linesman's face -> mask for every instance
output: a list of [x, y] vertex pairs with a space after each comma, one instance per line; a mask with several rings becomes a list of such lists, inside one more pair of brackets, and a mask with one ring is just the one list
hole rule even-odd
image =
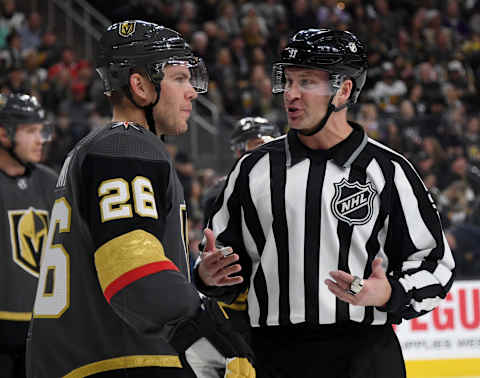
[[36, 163], [40, 162], [42, 158], [43, 148], [45, 141], [44, 137], [42, 135], [44, 125], [40, 123], [34, 124], [19, 124], [16, 131], [14, 152], [23, 162], [32, 163]]
[[161, 82], [161, 86], [160, 99], [154, 110], [156, 123], [160, 125], [162, 134], [169, 135], [179, 135], [185, 133], [188, 128], [187, 122], [192, 110], [192, 102], [198, 95], [190, 82], [190, 74], [189, 70], [186, 66], [178, 65], [167, 65], [164, 70], [164, 77]]
[[325, 115], [331, 93], [328, 82], [328, 73], [317, 69], [311, 69], [296, 67], [287, 67], [285, 71], [286, 84], [284, 90], [284, 105], [287, 115], [289, 127], [298, 130], [309, 130], [314, 128], [321, 120]]

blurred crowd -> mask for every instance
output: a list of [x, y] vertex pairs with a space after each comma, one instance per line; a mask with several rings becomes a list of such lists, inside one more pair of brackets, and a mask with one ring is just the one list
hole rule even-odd
[[[130, 0], [112, 8], [106, 1], [90, 0], [91, 4], [112, 21], [143, 19], [176, 29], [186, 37], [196, 54], [205, 59], [209, 72], [210, 82], [207, 96], [221, 111], [222, 127], [228, 129], [239, 118], [252, 115], [265, 117], [285, 130], [286, 122], [281, 96], [272, 95], [270, 77], [272, 63], [293, 32], [308, 27], [352, 30], [368, 47], [369, 68], [367, 81], [351, 118], [363, 125], [370, 136], [406, 155], [415, 165], [435, 200], [447, 232], [447, 237], [456, 257], [458, 278], [480, 278], [480, 108], [480, 0], [263, 0]], [[38, 97], [54, 122], [56, 135], [45, 154], [45, 163], [58, 171], [66, 154], [76, 142], [94, 128], [105, 124], [110, 119], [110, 109], [94, 69], [95, 63], [79, 56], [74, 46], [67, 46], [55, 30], [48, 30], [40, 12], [20, 12], [14, 0], [1, 0], [0, 21], [0, 92], [28, 92]], [[197, 250], [203, 227], [203, 194], [226, 172], [216, 172], [212, 169], [196, 167], [187, 151], [180, 151], [172, 144], [168, 146], [175, 159], [180, 177], [184, 183], [190, 218], [190, 241], [193, 252]]]

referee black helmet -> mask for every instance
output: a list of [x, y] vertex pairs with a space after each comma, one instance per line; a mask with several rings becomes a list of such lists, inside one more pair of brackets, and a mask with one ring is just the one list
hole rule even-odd
[[358, 38], [350, 32], [326, 29], [308, 29], [297, 32], [290, 40], [287, 45], [281, 52], [280, 59], [273, 65], [272, 82], [272, 93], [280, 93], [284, 91], [285, 82], [284, 67], [289, 66], [294, 66], [324, 70], [329, 73], [329, 84], [334, 94], [346, 78], [353, 81], [353, 88], [349, 101], [349, 105], [355, 103], [365, 83], [368, 66], [366, 48]]

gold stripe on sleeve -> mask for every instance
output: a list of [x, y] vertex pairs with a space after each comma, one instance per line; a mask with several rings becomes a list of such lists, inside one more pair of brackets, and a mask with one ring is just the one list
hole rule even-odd
[[120, 369], [147, 367], [167, 367], [182, 368], [182, 365], [178, 356], [174, 355], [139, 355], [135, 356], [127, 356], [114, 358], [95, 362], [78, 368], [65, 375], [64, 378], [83, 378], [98, 373]]
[[102, 245], [95, 253], [95, 263], [100, 284], [103, 291], [115, 280], [124, 274], [132, 270], [151, 263], [166, 261], [170, 261], [165, 255], [162, 243], [153, 235], [143, 230], [135, 230], [117, 237]]
[[30, 321], [32, 317], [32, 313], [30, 312], [16, 312], [0, 311], [0, 320], [17, 321]]

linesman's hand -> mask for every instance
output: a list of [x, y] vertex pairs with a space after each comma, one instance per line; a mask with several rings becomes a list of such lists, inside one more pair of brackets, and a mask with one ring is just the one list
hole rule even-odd
[[363, 286], [357, 295], [349, 292], [350, 286], [354, 279], [354, 276], [343, 271], [333, 271], [329, 273], [333, 280], [326, 278], [325, 283], [330, 291], [337, 297], [343, 301], [353, 305], [364, 306], [373, 306], [380, 307], [385, 305], [390, 298], [392, 289], [391, 286], [381, 265], [383, 259], [379, 258], [375, 258], [372, 263], [372, 272], [368, 279], [363, 280]]
[[231, 286], [243, 282], [243, 278], [240, 276], [230, 276], [241, 270], [241, 266], [233, 263], [239, 260], [239, 256], [232, 251], [232, 249], [219, 249], [215, 247], [215, 237], [212, 230], [207, 228], [204, 232], [206, 239], [206, 245], [204, 250], [201, 255], [201, 260], [198, 266], [198, 274], [204, 283], [209, 286]]

